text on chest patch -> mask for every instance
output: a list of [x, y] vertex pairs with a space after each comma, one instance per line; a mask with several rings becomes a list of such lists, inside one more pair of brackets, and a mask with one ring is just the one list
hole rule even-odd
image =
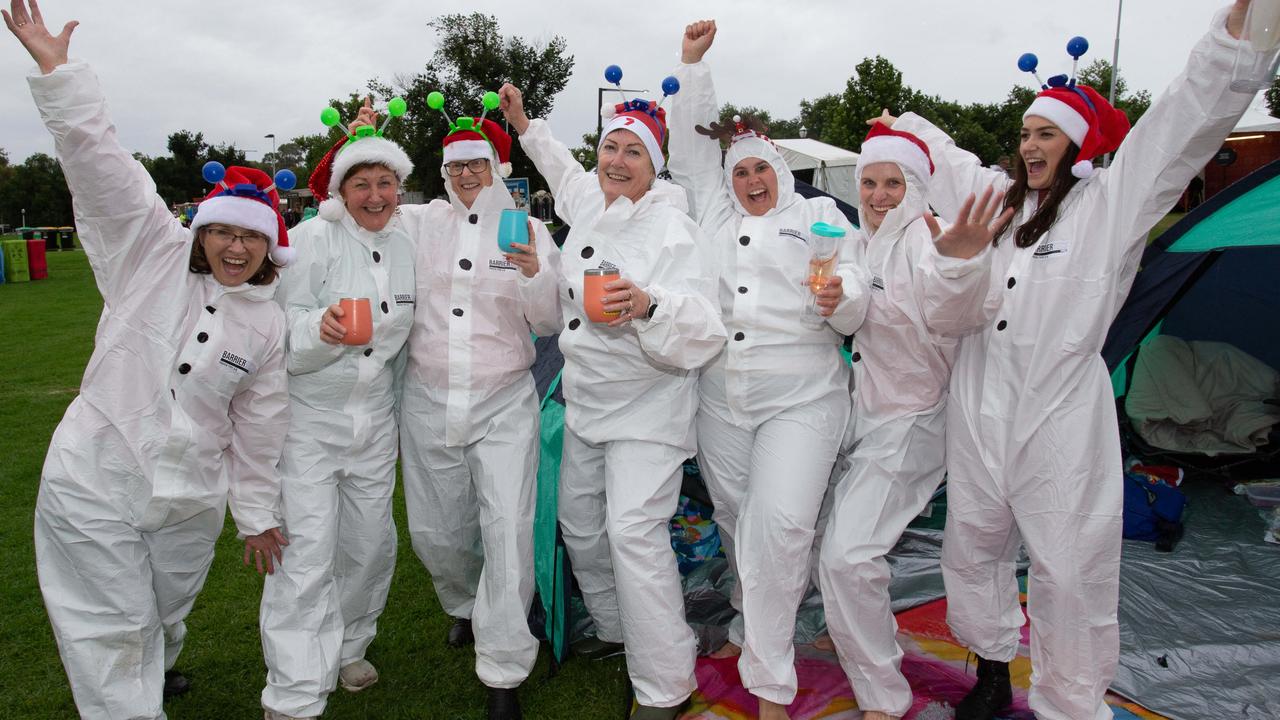
[[254, 372], [253, 363], [249, 360], [233, 353], [228, 350], [224, 350], [221, 355], [220, 363], [236, 369], [248, 374]]

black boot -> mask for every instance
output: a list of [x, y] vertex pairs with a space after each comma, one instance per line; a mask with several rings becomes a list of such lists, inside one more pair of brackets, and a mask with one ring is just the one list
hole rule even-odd
[[506, 689], [489, 687], [487, 691], [487, 720], [522, 720], [522, 715], [516, 688]]
[[988, 660], [979, 657], [977, 667], [977, 682], [956, 708], [955, 720], [993, 720], [999, 712], [1008, 707], [1012, 701], [1012, 693], [1008, 663]]
[[164, 676], [163, 697], [165, 700], [185, 694], [190, 690], [190, 683], [187, 677], [181, 673], [175, 670], [170, 670], [165, 672]]
[[449, 647], [456, 648], [460, 648], [474, 643], [474, 637], [472, 629], [472, 624], [470, 618], [454, 618], [451, 626], [448, 631], [446, 643]]

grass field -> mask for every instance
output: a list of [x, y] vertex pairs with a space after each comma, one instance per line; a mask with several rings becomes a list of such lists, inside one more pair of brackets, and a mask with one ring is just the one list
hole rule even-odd
[[[0, 285], [0, 506], [0, 607], [5, 608], [0, 628], [0, 719], [29, 720], [75, 717], [75, 710], [38, 589], [33, 553], [32, 516], [44, 455], [56, 424], [75, 395], [91, 349], [101, 302], [83, 252], [50, 253], [48, 280]], [[428, 575], [412, 551], [407, 537], [402, 493], [397, 492], [395, 510], [399, 534], [397, 570], [387, 607], [368, 657], [381, 671], [380, 683], [359, 694], [336, 691], [324, 717], [450, 720], [483, 718], [484, 689], [474, 675], [472, 649], [450, 650], [442, 643], [449, 622], [437, 603]], [[188, 620], [189, 636], [178, 666], [192, 679], [192, 692], [165, 705], [169, 718], [175, 720], [261, 717], [258, 698], [265, 676], [257, 627], [261, 579], [239, 563], [242, 548], [228, 519], [205, 589]], [[622, 716], [626, 690], [625, 667], [620, 658], [597, 662], [571, 660], [549, 681], [546, 649], [521, 693], [526, 718], [614, 718]]]

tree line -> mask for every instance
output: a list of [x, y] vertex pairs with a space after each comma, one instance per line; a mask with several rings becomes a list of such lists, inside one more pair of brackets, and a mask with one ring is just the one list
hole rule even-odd
[[[199, 200], [209, 190], [199, 171], [207, 160], [271, 169], [292, 168], [303, 184], [313, 168], [340, 137], [367, 95], [380, 104], [396, 96], [405, 98], [411, 111], [387, 125], [386, 136], [401, 145], [416, 163], [405, 189], [423, 192], [429, 198], [445, 195], [440, 171], [441, 141], [449, 129], [441, 114], [427, 109], [426, 95], [436, 89], [444, 94], [448, 116], [477, 116], [482, 111], [479, 96], [509, 81], [524, 89], [529, 116], [546, 117], [572, 74], [575, 62], [562, 35], [536, 41], [502, 33], [496, 17], [477, 12], [441, 15], [427, 24], [440, 39], [435, 51], [421, 71], [368, 81], [366, 88], [329, 101], [344, 118], [340, 126], [290, 139], [255, 163], [233, 144], [209, 144], [201, 131], [181, 130], [168, 135], [168, 155], [153, 157], [134, 154], [154, 178], [159, 194], [170, 204]], [[1014, 86], [1000, 103], [961, 103], [919, 91], [904, 83], [902, 74], [888, 59], [878, 56], [858, 62], [842, 90], [801, 102], [799, 115], [788, 119], [776, 118], [755, 106], [726, 103], [721, 110], [723, 120], [742, 113], [760, 117], [774, 138], [798, 138], [803, 126], [808, 137], [858, 152], [867, 129], [865, 121], [887, 108], [895, 114], [914, 110], [948, 132], [957, 142], [989, 164], [1015, 154], [1022, 113], [1036, 93], [1029, 84]], [[56, 159], [39, 152], [14, 166], [0, 148], [0, 224], [19, 225], [23, 208], [30, 225], [71, 225], [71, 199]], [[1152, 101], [1149, 91], [1131, 91], [1121, 75], [1116, 83], [1116, 103], [1135, 124]], [[1112, 68], [1106, 60], [1096, 60], [1079, 72], [1080, 81], [1107, 94]], [[530, 161], [519, 152], [513, 154], [513, 176], [530, 178], [533, 189], [545, 186]], [[589, 165], [594, 165], [597, 136], [590, 132], [573, 151]], [[1265, 95], [1272, 115], [1280, 118], [1280, 78]]]

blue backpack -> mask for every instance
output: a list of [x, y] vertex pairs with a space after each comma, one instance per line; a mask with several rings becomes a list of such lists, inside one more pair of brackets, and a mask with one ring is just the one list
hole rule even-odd
[[1162, 483], [1152, 483], [1141, 475], [1125, 473], [1125, 488], [1123, 518], [1123, 538], [1155, 542], [1157, 551], [1170, 552], [1184, 534], [1183, 517], [1187, 500], [1185, 495], [1178, 489]]

